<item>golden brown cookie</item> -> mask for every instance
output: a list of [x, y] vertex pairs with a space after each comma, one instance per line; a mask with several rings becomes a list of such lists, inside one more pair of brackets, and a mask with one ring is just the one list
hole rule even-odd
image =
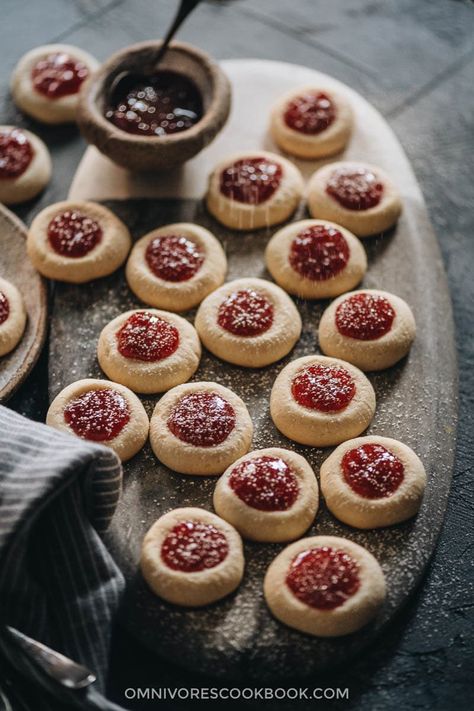
[[231, 155], [219, 162], [210, 176], [206, 201], [209, 212], [220, 222], [231, 229], [242, 230], [252, 230], [281, 223], [292, 215], [301, 200], [303, 189], [303, 179], [298, 169], [291, 162], [276, 154], [264, 151], [244, 151]]
[[267, 604], [275, 617], [288, 626], [311, 635], [323, 637], [342, 636], [356, 631], [364, 626], [377, 615], [385, 599], [386, 587], [384, 575], [378, 562], [366, 549], [344, 538], [329, 536], [316, 536], [297, 541], [286, 548], [271, 563], [264, 580], [264, 593]]
[[290, 297], [279, 287], [266, 280], [254, 278], [245, 278], [226, 283], [207, 297], [200, 306], [196, 316], [195, 325], [203, 344], [216, 356], [231, 363], [247, 367], [263, 367], [280, 359], [289, 353], [299, 338], [302, 326], [299, 312]]
[[291, 541], [304, 534], [314, 520], [318, 506], [318, 485], [312, 468], [302, 456], [288, 450], [276, 447], [254, 451], [242, 457], [231, 465], [218, 480], [214, 493], [214, 506], [217, 513], [223, 518], [236, 527], [243, 537], [258, 541], [271, 542]]
[[142, 573], [147, 583], [155, 594], [173, 604], [191, 607], [197, 607], [213, 603], [234, 591], [239, 585], [243, 575], [244, 565], [242, 542], [238, 533], [231, 525], [217, 516], [201, 508], [188, 507], [173, 510], [159, 518], [148, 531], [143, 542], [140, 563]]

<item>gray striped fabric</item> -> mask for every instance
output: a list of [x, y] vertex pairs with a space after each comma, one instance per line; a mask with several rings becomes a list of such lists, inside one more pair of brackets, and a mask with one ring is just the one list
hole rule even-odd
[[99, 686], [103, 686], [107, 665], [112, 620], [124, 585], [123, 577], [101, 540], [99, 533], [107, 528], [120, 496], [122, 471], [118, 458], [109, 448], [90, 443], [29, 420], [0, 405], [0, 641], [6, 649], [5, 623], [10, 625], [90, 668], [98, 676]]

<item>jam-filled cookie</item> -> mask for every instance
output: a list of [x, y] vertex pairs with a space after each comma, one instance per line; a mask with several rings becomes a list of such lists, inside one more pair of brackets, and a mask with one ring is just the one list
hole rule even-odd
[[201, 305], [196, 316], [195, 325], [203, 344], [216, 356], [231, 363], [247, 367], [262, 367], [281, 359], [293, 348], [300, 335], [302, 326], [298, 310], [286, 293], [279, 287], [265, 280], [254, 278], [247, 278], [229, 282], [208, 296]]
[[360, 434], [368, 427], [375, 413], [376, 402], [374, 389], [364, 374], [354, 366], [342, 360], [315, 355], [299, 358], [285, 366], [276, 379], [271, 392], [270, 401], [270, 411], [274, 424], [286, 437], [302, 444], [319, 447], [323, 447], [335, 445]]
[[22, 338], [26, 326], [27, 316], [22, 296], [16, 286], [10, 282], [0, 277], [0, 357], [10, 353], [18, 344]]
[[266, 249], [266, 262], [268, 270], [279, 285], [288, 292], [302, 298], [311, 299], [320, 299], [334, 297], [355, 287], [363, 278], [367, 268], [367, 258], [361, 242], [349, 231], [337, 224], [322, 220], [303, 220], [284, 227], [274, 234]]
[[348, 361], [362, 370], [367, 371], [382, 370], [395, 364], [408, 353], [416, 335], [416, 326], [413, 314], [409, 306], [403, 299], [387, 292], [378, 290], [361, 290], [342, 295], [330, 304], [323, 314], [319, 326], [319, 342], [321, 350], [327, 355], [337, 357]]
[[343, 94], [332, 90], [314, 86], [307, 86], [292, 91], [281, 98], [274, 106], [271, 113], [270, 131], [273, 139], [282, 150], [294, 156], [304, 159], [317, 159], [333, 155], [343, 150], [351, 135], [353, 122], [352, 110], [350, 104]]
[[239, 230], [252, 230], [278, 224], [289, 218], [298, 206], [303, 192], [303, 179], [298, 169], [290, 162], [281, 156], [266, 151], [249, 151], [234, 154], [219, 162], [210, 177], [206, 200], [208, 209], [217, 220], [229, 228]]
[[188, 380], [198, 368], [201, 354], [201, 348], [198, 336], [193, 326], [180, 316], [164, 311], [151, 309], [128, 311], [118, 316], [106, 325], [100, 335], [98, 345], [98, 358], [100, 366], [109, 378], [126, 386], [137, 393], [156, 393], [165, 391]]
[[235, 590], [241, 582], [244, 569], [244, 558], [241, 538], [233, 527], [217, 516], [201, 508], [187, 507], [173, 510], [162, 516], [154, 523], [145, 536], [142, 547], [140, 565], [142, 573], [148, 585], [155, 594], [169, 602], [180, 606], [197, 607], [207, 605], [223, 598]]
[[356, 631], [364, 626], [376, 616], [384, 602], [386, 593], [385, 576], [375, 557], [364, 548], [346, 539], [332, 536], [316, 536], [297, 541], [284, 549], [269, 566], [264, 582], [264, 593], [267, 604], [275, 617], [285, 624], [302, 632], [321, 637], [342, 636]]
[[326, 165], [315, 172], [308, 185], [308, 204], [310, 213], [314, 218], [330, 220], [345, 227], [359, 237], [366, 237], [388, 230], [396, 223], [400, 215], [402, 207], [399, 191], [385, 172], [380, 168], [358, 162], [339, 162]]
[[156, 406], [150, 423], [150, 441], [153, 450], [158, 459], [171, 469], [184, 474], [197, 475], [213, 475], [220, 474], [232, 463], [249, 450], [253, 433], [253, 426], [247, 409], [243, 401], [229, 389], [213, 382], [195, 382], [175, 387], [163, 396]]
[[135, 394], [120, 384], [98, 379], [83, 379], [70, 384], [59, 393], [50, 405], [47, 415], [46, 423], [55, 428], [73, 434], [90, 441], [109, 446], [124, 462], [134, 456], [144, 445], [148, 436], [149, 420], [142, 404]]
[[131, 247], [131, 238], [127, 228], [110, 210], [94, 202], [64, 201], [49, 206], [39, 213], [32, 222], [27, 238], [27, 251], [34, 266], [43, 275], [54, 280], [76, 283], [83, 283], [111, 274], [123, 264]]
[[311, 466], [302, 456], [283, 448], [269, 448], [251, 452], [238, 460], [228, 468], [218, 481], [214, 493], [214, 507], [217, 513], [237, 528], [243, 537], [256, 541], [271, 542], [291, 541], [304, 534], [314, 520], [318, 506], [318, 484]]
[[49, 152], [43, 141], [30, 131], [12, 126], [5, 125], [0, 127], [0, 202], [9, 205], [20, 203], [32, 199], [42, 191], [49, 182], [51, 175], [51, 161]]
[[368, 436], [347, 441], [340, 445], [323, 463], [320, 471], [321, 487], [327, 506], [336, 518], [353, 527], [367, 529], [388, 526], [402, 522], [414, 516], [419, 510], [426, 484], [426, 474], [422, 463], [418, 457], [408, 446], [391, 438], [375, 436]]
[[39, 46], [28, 52], [20, 59], [13, 72], [11, 80], [11, 92], [16, 105], [27, 114], [46, 124], [59, 124], [75, 121], [79, 90], [83, 83], [99, 66], [97, 60], [88, 53], [76, 47], [59, 44]]
[[215, 237], [207, 229], [191, 223], [177, 223], [158, 228], [144, 236], [134, 245], [126, 267], [126, 277], [131, 290], [144, 302], [152, 306], [176, 312], [188, 310], [196, 306], [211, 292], [223, 283], [227, 269], [227, 262], [223, 248]]

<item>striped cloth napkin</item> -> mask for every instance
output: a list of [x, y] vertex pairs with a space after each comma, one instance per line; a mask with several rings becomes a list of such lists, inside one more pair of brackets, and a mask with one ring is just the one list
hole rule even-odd
[[0, 646], [7, 655], [12, 653], [12, 643], [4, 625], [10, 625], [91, 669], [97, 676], [99, 689], [103, 688], [106, 674], [112, 622], [125, 582], [99, 535], [109, 524], [120, 495], [122, 475], [121, 465], [116, 455], [109, 448], [93, 444], [29, 420], [0, 405]]

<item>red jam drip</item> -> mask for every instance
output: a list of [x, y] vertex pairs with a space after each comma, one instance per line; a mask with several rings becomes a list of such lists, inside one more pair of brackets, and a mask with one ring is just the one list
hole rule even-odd
[[322, 610], [333, 610], [342, 605], [360, 589], [359, 567], [356, 561], [343, 550], [336, 550], [328, 546], [303, 551], [292, 560], [286, 579], [286, 583], [295, 597], [308, 606]]
[[184, 521], [174, 526], [163, 541], [161, 549], [161, 557], [168, 567], [174, 570], [191, 573], [213, 568], [220, 564], [228, 555], [229, 547], [227, 539], [224, 533], [211, 524], [207, 524], [199, 521]]
[[8, 319], [10, 312], [10, 306], [9, 301], [7, 297], [4, 293], [0, 291], [0, 325], [4, 323]]
[[99, 244], [102, 239], [103, 233], [99, 224], [93, 219], [79, 212], [68, 210], [53, 218], [49, 224], [47, 233], [49, 242], [54, 251], [62, 256], [70, 258], [80, 258], [85, 256]]
[[30, 164], [34, 155], [34, 150], [27, 136], [19, 129], [14, 128], [12, 129], [5, 129], [0, 131], [0, 179], [13, 179], [18, 177], [23, 174]]
[[289, 128], [307, 135], [316, 135], [327, 129], [335, 119], [336, 113], [334, 105], [330, 99], [326, 94], [319, 92], [307, 92], [290, 101], [287, 106], [284, 115], [284, 121]]
[[72, 400], [64, 409], [64, 420], [79, 437], [99, 442], [111, 440], [118, 436], [130, 419], [130, 413], [128, 405], [124, 397], [113, 389], [99, 389], [89, 391]]
[[356, 393], [356, 387], [352, 377], [347, 370], [339, 367], [318, 364], [308, 367], [299, 372], [293, 380], [291, 388], [292, 394], [297, 403], [304, 407], [323, 412], [331, 412], [343, 410], [350, 402]]
[[374, 173], [363, 168], [356, 169], [352, 168], [341, 168], [333, 172], [328, 181], [325, 191], [344, 207], [350, 210], [365, 210], [374, 207], [379, 204], [383, 194], [384, 188], [382, 184]]
[[180, 282], [189, 280], [198, 272], [204, 262], [204, 255], [198, 245], [186, 237], [175, 235], [159, 236], [152, 240], [146, 249], [145, 258], [150, 270], [160, 279], [171, 282]]
[[336, 325], [339, 332], [344, 336], [365, 341], [378, 339], [390, 331], [395, 317], [395, 312], [389, 301], [384, 297], [367, 293], [359, 293], [351, 296], [340, 303], [336, 310]]
[[209, 392], [196, 392], [183, 397], [175, 406], [170, 415], [167, 423], [170, 430], [177, 438], [189, 444], [200, 447], [209, 447], [221, 444], [229, 435], [235, 427], [236, 417], [233, 407], [220, 394]]
[[257, 336], [267, 331], [272, 326], [274, 315], [274, 306], [261, 294], [252, 289], [243, 289], [229, 295], [219, 307], [217, 319], [219, 326], [231, 333], [238, 336], [248, 337]]
[[402, 483], [404, 476], [404, 466], [398, 457], [381, 445], [375, 444], [364, 444], [357, 448], [350, 450], [343, 456], [341, 464], [345, 481], [359, 496], [369, 499], [377, 499], [392, 496]]
[[154, 362], [162, 360], [170, 356], [177, 350], [180, 340], [177, 328], [163, 319], [149, 312], [139, 312], [131, 315], [116, 334], [118, 352], [126, 358], [139, 360], [147, 362]]
[[221, 193], [230, 199], [243, 203], [253, 205], [261, 204], [271, 198], [280, 185], [282, 176], [282, 169], [279, 164], [263, 157], [241, 159], [229, 166], [221, 173], [220, 182]]
[[203, 114], [203, 107], [201, 94], [194, 83], [184, 75], [169, 71], [164, 71], [152, 76], [144, 76], [132, 75], [125, 81], [120, 82], [119, 94], [111, 97], [110, 105], [106, 109], [105, 116], [109, 121], [122, 130], [134, 134], [145, 136], [161, 136], [178, 133], [189, 129], [201, 119]]
[[290, 246], [289, 260], [291, 267], [302, 276], [313, 281], [324, 281], [337, 275], [346, 267], [350, 254], [349, 247], [346, 240], [339, 230], [329, 226], [315, 225], [301, 231], [295, 238]]
[[297, 478], [285, 461], [281, 458], [269, 456], [262, 456], [242, 462], [233, 469], [229, 478], [229, 485], [238, 497], [247, 505], [262, 511], [286, 511], [294, 504], [298, 496], [299, 490]]
[[53, 53], [39, 60], [32, 69], [31, 76], [34, 89], [45, 96], [50, 99], [56, 99], [65, 96], [75, 94], [78, 92], [82, 84], [89, 74], [88, 67], [82, 62], [67, 54], [62, 52]]

